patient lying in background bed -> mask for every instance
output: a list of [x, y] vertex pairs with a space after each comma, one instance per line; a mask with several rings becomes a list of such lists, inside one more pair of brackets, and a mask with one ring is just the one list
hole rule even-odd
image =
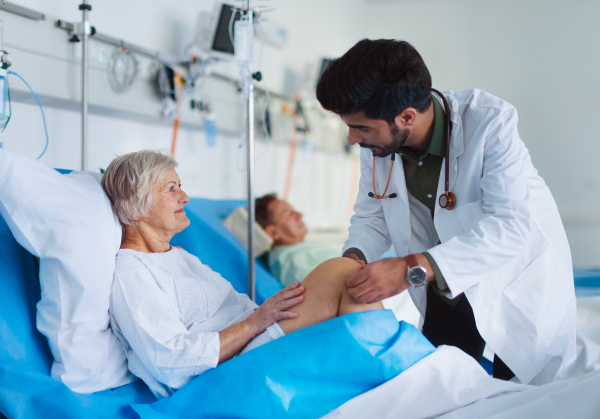
[[291, 284], [267, 300], [259, 307], [244, 294], [236, 292], [231, 284], [192, 255], [169, 244], [172, 237], [190, 225], [184, 207], [190, 198], [183, 191], [175, 169], [177, 164], [172, 158], [157, 152], [146, 150], [118, 157], [110, 164], [102, 180], [102, 184], [124, 229], [123, 241], [117, 258], [110, 302], [111, 325], [126, 353], [131, 372], [143, 380], [158, 398], [167, 397], [194, 377], [237, 355], [294, 331], [344, 314], [384, 308], [380, 302], [366, 305], [356, 303], [347, 292], [345, 280], [362, 268], [358, 263], [348, 258], [336, 258], [320, 265], [301, 283]]
[[278, 199], [275, 194], [268, 194], [256, 200], [256, 221], [273, 240], [274, 247], [268, 253], [269, 270], [285, 287], [295, 282], [300, 282], [314, 269], [323, 262], [332, 258], [339, 257], [340, 253], [320, 243], [304, 240], [308, 232], [302, 218], [302, 214], [297, 211], [285, 200]]

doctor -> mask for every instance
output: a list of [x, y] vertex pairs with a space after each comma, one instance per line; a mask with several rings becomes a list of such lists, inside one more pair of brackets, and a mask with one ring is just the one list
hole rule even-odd
[[[457, 346], [480, 362], [486, 344], [495, 352], [493, 376], [503, 379], [516, 378], [524, 383], [543, 384], [551, 381], [575, 359], [575, 300], [570, 250], [556, 205], [548, 188], [533, 166], [528, 152], [517, 131], [517, 112], [512, 105], [481, 90], [450, 91], [443, 94], [432, 90], [431, 76], [419, 53], [407, 42], [365, 39], [359, 42], [340, 58], [333, 61], [323, 74], [317, 88], [317, 97], [324, 108], [339, 114], [349, 128], [349, 143], [361, 146], [361, 179], [344, 255], [366, 263], [363, 269], [347, 281], [352, 296], [360, 303], [374, 303], [408, 290], [423, 319], [422, 332], [436, 346], [443, 344]], [[398, 258], [377, 260], [393, 244]]]

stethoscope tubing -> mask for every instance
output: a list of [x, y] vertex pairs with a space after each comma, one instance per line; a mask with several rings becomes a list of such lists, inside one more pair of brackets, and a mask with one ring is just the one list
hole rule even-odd
[[[443, 103], [445, 112], [444, 113], [444, 123], [445, 127], [444, 132], [446, 146], [445, 157], [445, 192], [439, 198], [439, 203], [441, 207], [450, 210], [455, 206], [456, 198], [449, 190], [449, 156], [450, 142], [452, 127], [449, 114], [450, 110], [449, 104], [443, 94], [437, 90], [432, 88], [432, 91], [439, 96]], [[373, 155], [372, 181], [373, 183], [373, 192], [369, 192], [368, 196], [377, 199], [385, 199], [398, 197], [396, 193], [386, 195], [387, 190], [391, 179], [395, 158], [395, 153], [392, 153], [390, 168], [386, 185], [382, 195], [378, 194], [376, 189], [375, 174], [375, 165], [376, 159]]]

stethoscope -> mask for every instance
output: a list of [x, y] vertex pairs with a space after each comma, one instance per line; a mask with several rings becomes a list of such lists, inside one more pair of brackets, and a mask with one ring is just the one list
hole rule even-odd
[[[441, 194], [438, 200], [440, 207], [449, 210], [453, 209], [456, 203], [456, 199], [453, 193], [449, 191], [449, 160], [450, 138], [452, 127], [450, 123], [449, 112], [449, 106], [445, 97], [437, 89], [432, 89], [442, 100], [445, 111], [444, 115], [446, 148], [445, 155], [445, 192]], [[397, 198], [397, 194], [393, 193], [389, 195], [386, 194], [390, 181], [393, 169], [395, 158], [395, 152], [391, 157], [391, 164], [386, 185], [382, 195], [378, 194], [376, 189], [375, 174], [375, 155], [373, 158], [373, 164], [372, 179], [374, 192], [369, 192], [367, 196], [377, 199]]]

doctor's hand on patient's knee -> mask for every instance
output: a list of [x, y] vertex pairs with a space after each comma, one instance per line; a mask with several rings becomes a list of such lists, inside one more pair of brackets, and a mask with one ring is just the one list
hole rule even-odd
[[349, 295], [355, 299], [358, 303], [365, 304], [372, 304], [400, 293], [411, 287], [406, 279], [407, 269], [407, 264], [405, 258], [386, 258], [371, 263], [365, 266], [356, 274], [346, 280]]
[[256, 336], [262, 333], [275, 322], [286, 319], [296, 318], [298, 314], [294, 312], [287, 312], [286, 310], [302, 302], [304, 298], [301, 294], [304, 292], [304, 287], [299, 283], [294, 283], [276, 293], [276, 294], [269, 298], [259, 307], [245, 320], [255, 335]]
[[361, 266], [365, 266], [365, 262], [359, 258], [359, 256], [354, 253], [347, 253], [347, 254], [343, 256], [354, 260], [358, 262]]

